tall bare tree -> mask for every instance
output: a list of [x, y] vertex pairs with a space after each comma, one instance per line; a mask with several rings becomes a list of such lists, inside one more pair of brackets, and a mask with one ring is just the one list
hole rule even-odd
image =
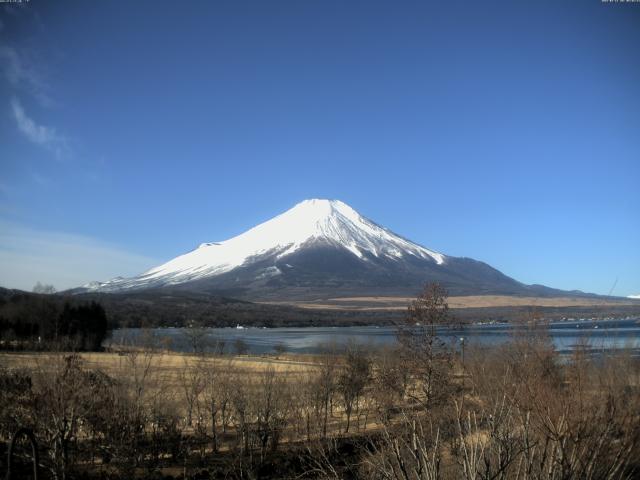
[[369, 359], [361, 346], [350, 344], [347, 349], [345, 363], [339, 374], [337, 382], [338, 390], [342, 398], [347, 418], [345, 429], [345, 433], [349, 433], [352, 413], [354, 408], [358, 408], [360, 398], [364, 390], [370, 379], [371, 371], [371, 364]]
[[420, 394], [412, 396], [426, 407], [430, 407], [443, 401], [449, 394], [451, 366], [451, 355], [445, 343], [437, 336], [437, 327], [449, 324], [451, 320], [447, 299], [448, 295], [446, 290], [438, 283], [427, 283], [422, 292], [409, 306], [405, 320], [398, 328], [398, 338], [402, 348], [401, 353], [407, 367], [413, 376], [412, 383]]

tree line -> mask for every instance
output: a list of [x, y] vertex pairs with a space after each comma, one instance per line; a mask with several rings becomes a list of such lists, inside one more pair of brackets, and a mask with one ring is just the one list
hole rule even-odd
[[92, 351], [100, 350], [108, 331], [107, 317], [104, 308], [97, 302], [83, 302], [67, 297], [20, 292], [0, 299], [0, 348], [6, 350], [46, 350], [55, 349], [59, 350]]

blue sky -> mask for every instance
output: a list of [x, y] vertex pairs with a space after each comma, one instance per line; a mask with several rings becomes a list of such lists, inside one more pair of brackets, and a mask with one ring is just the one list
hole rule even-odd
[[0, 7], [0, 286], [30, 289], [38, 280], [63, 289], [89, 281], [134, 274], [209, 241], [227, 239], [309, 197], [338, 198], [403, 236], [444, 253], [481, 259], [523, 282], [602, 293], [626, 295], [640, 292], [640, 4], [602, 3], [598, 0], [512, 2], [183, 1], [33, 1]]

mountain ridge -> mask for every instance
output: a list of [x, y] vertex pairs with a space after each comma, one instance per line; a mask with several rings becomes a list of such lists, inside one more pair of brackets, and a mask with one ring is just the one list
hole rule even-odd
[[553, 296], [570, 294], [587, 295], [581, 292], [567, 292], [538, 285], [525, 285], [483, 262], [469, 258], [449, 256], [411, 241], [361, 215], [347, 204], [338, 200], [310, 199], [299, 203], [285, 212], [225, 241], [201, 243], [198, 247], [134, 277], [128, 278], [117, 277], [106, 282], [93, 282], [75, 290], [79, 292], [121, 292], [168, 287], [203, 292], [220, 293], [251, 300], [295, 299], [361, 295], [415, 295], [424, 283], [437, 280], [453, 295], [492, 294]]

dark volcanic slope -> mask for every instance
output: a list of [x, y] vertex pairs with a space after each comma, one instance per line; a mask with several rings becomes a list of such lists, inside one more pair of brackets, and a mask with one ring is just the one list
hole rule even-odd
[[[363, 296], [386, 295], [415, 296], [426, 282], [437, 281], [444, 285], [451, 295], [481, 295], [485, 294], [506, 295], [566, 295], [568, 292], [537, 286], [527, 286], [503, 274], [485, 263], [466, 258], [447, 257], [446, 264], [440, 265], [430, 260], [413, 257], [399, 260], [368, 255], [362, 260], [339, 246], [319, 242], [278, 260], [268, 257], [240, 267], [221, 275], [185, 283], [174, 287], [191, 291], [209, 292], [256, 300], [308, 299], [331, 298], [343, 296]], [[263, 274], [267, 270], [276, 266], [280, 273], [272, 276]]]

